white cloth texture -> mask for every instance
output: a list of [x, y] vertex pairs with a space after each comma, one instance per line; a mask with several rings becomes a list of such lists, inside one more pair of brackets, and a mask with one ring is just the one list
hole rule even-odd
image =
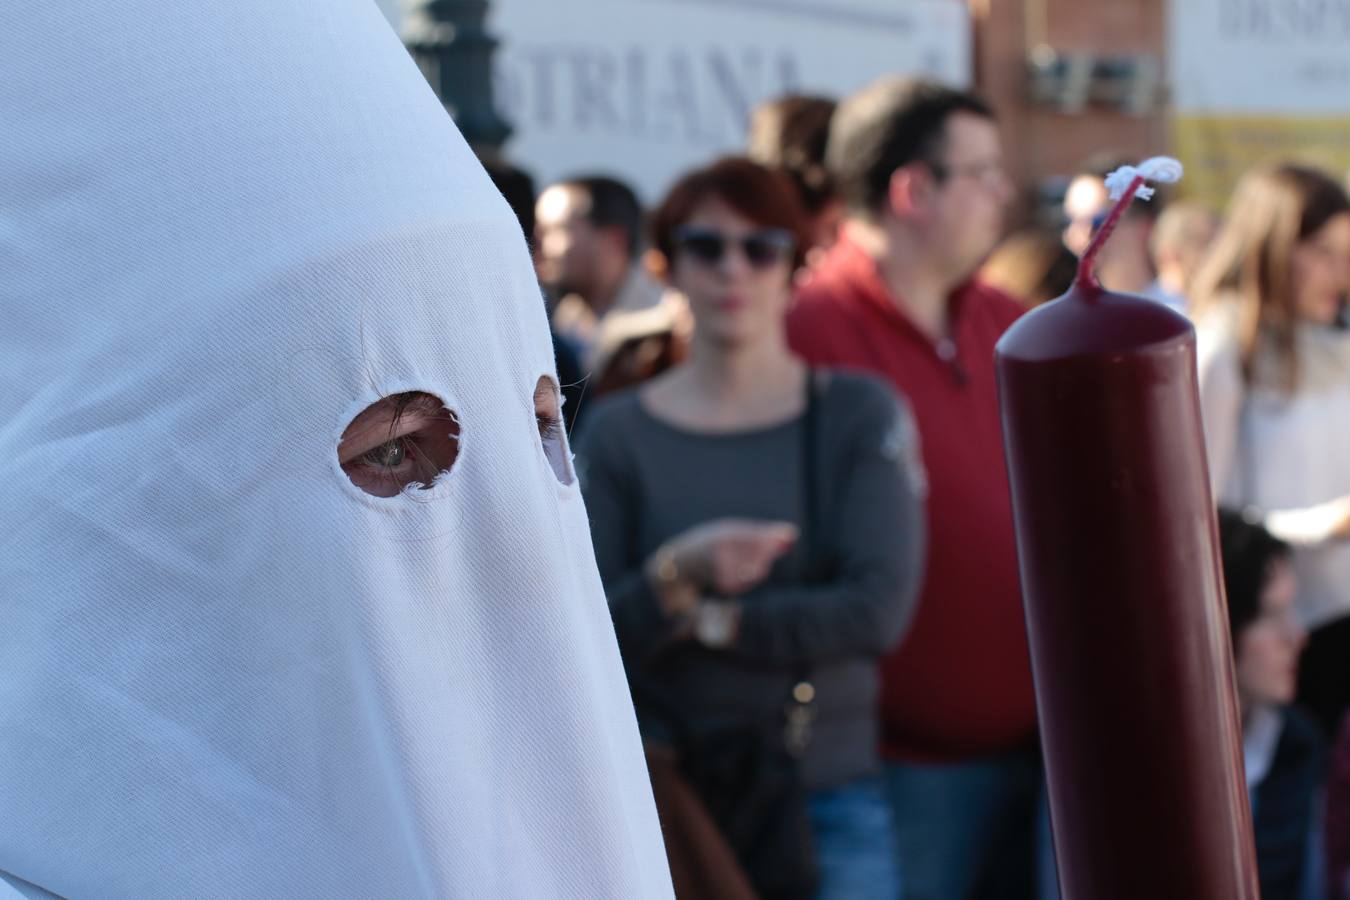
[[[0, 654], [0, 874], [67, 898], [670, 898], [670, 883], [642, 751], [578, 489], [555, 475], [542, 446], [531, 397], [540, 376], [555, 377], [546, 317], [519, 226], [397, 39], [370, 0], [247, 0], [218, 4], [119, 1], [15, 5], [0, 32]], [[380, 499], [359, 490], [338, 466], [337, 440], [354, 415], [383, 396], [412, 389], [436, 394], [456, 413], [463, 432], [457, 462], [429, 488]]]
[[1251, 384], [1243, 384], [1235, 314], [1220, 307], [1197, 322], [1199, 382], [1211, 477], [1218, 504], [1258, 513], [1268, 530], [1294, 545], [1293, 560], [1298, 583], [1297, 608], [1304, 625], [1313, 629], [1350, 613], [1350, 542], [1328, 539], [1336, 511], [1329, 504], [1350, 492], [1350, 332], [1312, 324], [1297, 325], [1296, 350], [1300, 362], [1298, 386], [1290, 393], [1282, 388], [1278, 362], [1268, 348], [1258, 347]]

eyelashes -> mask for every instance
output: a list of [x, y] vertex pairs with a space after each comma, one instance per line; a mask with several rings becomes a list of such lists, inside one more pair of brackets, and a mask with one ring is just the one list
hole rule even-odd
[[550, 441], [560, 439], [562, 432], [562, 422], [559, 416], [544, 412], [536, 412], [536, 420], [540, 437], [546, 444]]
[[541, 448], [551, 470], [558, 481], [564, 485], [572, 485], [574, 478], [561, 413], [561, 404], [556, 384], [546, 376], [541, 376], [536, 385], [534, 397], [536, 420], [538, 427]]
[[[418, 467], [419, 463], [431, 462], [428, 456], [417, 443], [420, 432], [395, 438], [368, 451], [357, 459], [358, 464], [384, 475], [395, 476], [403, 473], [404, 469]], [[562, 423], [560, 417], [544, 412], [536, 412], [535, 417], [540, 439], [546, 443], [558, 440], [562, 434]]]
[[[369, 480], [384, 487], [393, 494], [408, 485], [419, 484], [424, 488], [429, 487], [440, 473], [448, 470], [453, 457], [443, 464], [438, 462], [419, 442], [420, 436], [416, 433], [392, 439], [363, 454], [355, 460], [355, 467], [365, 471]], [[445, 442], [445, 436], [436, 438]]]

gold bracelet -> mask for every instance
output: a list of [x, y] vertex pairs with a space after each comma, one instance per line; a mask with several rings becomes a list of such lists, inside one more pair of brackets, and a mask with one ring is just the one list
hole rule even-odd
[[658, 587], [669, 587], [679, 581], [679, 571], [673, 550], [667, 545], [663, 545], [656, 553], [651, 570]]

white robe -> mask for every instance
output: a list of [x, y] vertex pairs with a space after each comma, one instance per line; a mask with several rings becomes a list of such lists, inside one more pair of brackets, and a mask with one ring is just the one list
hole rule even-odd
[[[0, 27], [0, 873], [0, 895], [32, 885], [71, 898], [666, 898], [672, 894], [641, 748], [577, 488], [554, 475], [531, 404], [537, 379], [554, 373], [545, 315], [520, 229], [402, 47], [369, 0], [254, 0], [183, 4], [114, 0], [104, 3], [24, 3]], [[457, 414], [463, 431], [458, 461], [431, 489], [381, 499], [361, 492], [338, 466], [337, 439], [355, 414], [384, 395], [409, 389], [435, 393]]]

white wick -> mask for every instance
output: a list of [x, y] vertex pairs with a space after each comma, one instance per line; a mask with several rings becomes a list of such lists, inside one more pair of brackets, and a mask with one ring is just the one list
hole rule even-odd
[[[1174, 183], [1180, 180], [1183, 174], [1182, 164], [1178, 160], [1168, 157], [1160, 156], [1146, 159], [1137, 166], [1122, 166], [1107, 176], [1104, 182], [1112, 200], [1118, 200], [1137, 176], [1148, 181], [1163, 183]], [[1155, 192], [1153, 188], [1142, 185], [1136, 192], [1135, 196], [1146, 201], [1152, 198]]]

